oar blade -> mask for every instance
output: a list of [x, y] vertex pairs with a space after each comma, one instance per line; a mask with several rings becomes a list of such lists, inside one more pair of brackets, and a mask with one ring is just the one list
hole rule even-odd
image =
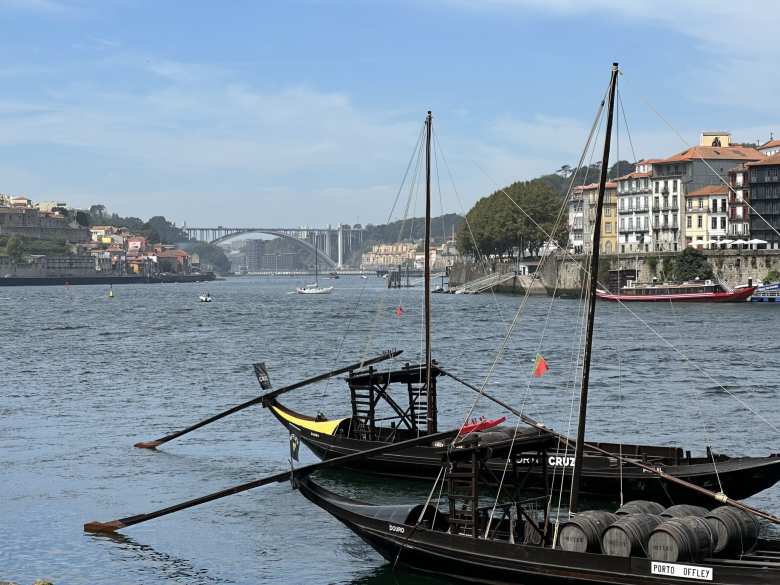
[[110, 522], [102, 522], [92, 521], [84, 524], [84, 531], [94, 533], [112, 533], [127, 526], [118, 520], [115, 520]]
[[137, 448], [148, 449], [156, 449], [156, 447], [162, 444], [162, 441], [156, 440], [153, 441], [139, 442], [133, 446]]

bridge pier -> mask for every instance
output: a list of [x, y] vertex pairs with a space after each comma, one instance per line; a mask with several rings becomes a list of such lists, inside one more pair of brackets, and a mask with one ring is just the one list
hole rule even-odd
[[337, 243], [338, 251], [337, 268], [342, 270], [343, 266], [343, 226], [339, 225], [337, 238], [338, 237]]

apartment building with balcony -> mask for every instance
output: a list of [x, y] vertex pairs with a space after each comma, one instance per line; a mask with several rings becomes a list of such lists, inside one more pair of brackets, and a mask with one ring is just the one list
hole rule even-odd
[[748, 167], [743, 164], [730, 170], [728, 176], [728, 182], [730, 187], [729, 194], [729, 206], [727, 227], [729, 239], [740, 239], [747, 240], [751, 236], [750, 225], [750, 205], [749, 172]]
[[777, 233], [780, 229], [780, 153], [778, 153], [747, 165], [749, 176], [750, 202], [752, 209], [750, 216], [750, 233], [753, 238], [765, 240], [768, 248], [780, 249], [780, 237]]
[[618, 245], [617, 251], [621, 253], [646, 252], [652, 250], [651, 228], [652, 166], [654, 160], [642, 160], [637, 163], [633, 172], [616, 179], [617, 189]]
[[688, 193], [685, 199], [685, 245], [701, 249], [717, 246], [720, 241], [727, 239], [728, 232], [729, 198], [730, 188], [726, 185], [721, 183], [720, 185], [709, 185]]
[[[599, 244], [600, 254], [613, 254], [617, 252], [618, 219], [617, 214], [617, 183], [609, 181], [606, 185], [602, 211], [601, 232]], [[598, 195], [598, 182], [582, 186], [583, 216], [583, 252], [590, 253], [593, 240], [593, 227], [595, 223], [596, 207]]]
[[573, 187], [570, 197], [568, 207], [568, 217], [569, 237], [568, 248], [571, 253], [579, 254], [583, 252], [584, 234], [583, 189], [581, 186]]
[[[731, 145], [731, 135], [724, 132], [706, 132], [701, 135], [700, 144], [665, 159], [655, 161], [652, 166], [652, 238], [654, 251], [678, 251], [688, 243], [686, 197], [707, 186], [722, 185], [730, 170], [742, 164], [761, 160], [766, 157], [753, 148]], [[705, 241], [703, 233], [698, 230], [698, 216], [692, 222], [690, 242]], [[718, 227], [713, 233], [720, 233], [720, 212], [717, 211]], [[698, 206], [697, 195], [691, 205]], [[708, 215], [710, 232], [712, 217]]]

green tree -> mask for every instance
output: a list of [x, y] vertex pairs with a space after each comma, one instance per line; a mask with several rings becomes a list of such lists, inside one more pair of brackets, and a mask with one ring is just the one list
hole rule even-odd
[[713, 278], [713, 272], [712, 267], [702, 252], [691, 247], [686, 247], [683, 251], [676, 256], [674, 260], [674, 267], [673, 272], [675, 280], [682, 281], [698, 279], [709, 279]]
[[76, 221], [80, 226], [87, 227], [90, 225], [90, 215], [83, 211], [77, 211], [75, 217]]
[[518, 182], [479, 200], [467, 214], [467, 218], [471, 231], [461, 226], [457, 238], [458, 249], [463, 253], [472, 253], [493, 254], [502, 256], [511, 252], [513, 248], [518, 248], [521, 252], [528, 250], [536, 254], [551, 233], [555, 239], [561, 240], [565, 235], [565, 222], [563, 216], [559, 216], [563, 200], [560, 194], [543, 178], [527, 182]]
[[24, 255], [24, 248], [22, 242], [15, 236], [11, 236], [8, 240], [6, 244], [6, 255], [10, 257], [13, 262], [17, 263], [21, 261]]

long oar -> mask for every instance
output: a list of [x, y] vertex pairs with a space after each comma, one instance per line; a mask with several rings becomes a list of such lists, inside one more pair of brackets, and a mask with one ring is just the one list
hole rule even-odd
[[282, 472], [256, 480], [225, 489], [153, 512], [131, 516], [106, 522], [89, 522], [84, 525], [84, 530], [88, 532], [112, 532], [122, 528], [140, 523], [185, 509], [269, 484], [283, 481], [290, 478], [292, 474], [309, 473], [317, 469], [340, 465], [350, 461], [403, 449], [422, 443], [427, 443], [431, 444], [436, 441], [454, 437], [457, 432], [450, 430], [386, 445], [304, 466], [297, 469]]
[[[688, 488], [699, 493], [710, 497], [720, 503], [734, 507], [763, 518], [775, 524], [780, 524], [780, 518], [770, 513], [751, 507], [737, 500], [730, 499], [723, 493], [717, 493], [672, 475], [668, 474], [661, 469], [646, 465], [638, 461], [624, 457], [589, 443], [585, 442], [583, 446], [588, 449], [608, 456], [624, 463], [636, 466], [663, 479]], [[541, 423], [515, 409], [503, 401], [490, 395], [483, 390], [438, 367], [442, 374], [446, 375], [470, 389], [478, 393], [517, 416], [524, 422], [540, 431], [547, 433], [565, 442], [572, 447], [576, 445], [576, 441], [547, 427]]]
[[154, 449], [160, 445], [246, 408], [267, 401], [269, 396], [273, 396], [324, 380], [337, 375], [361, 368], [367, 365], [375, 364], [400, 355], [402, 351], [395, 350], [382, 353], [381, 355], [303, 380], [277, 390], [271, 393], [254, 398], [206, 419], [186, 428], [152, 441], [140, 442], [133, 445], [139, 448]]

